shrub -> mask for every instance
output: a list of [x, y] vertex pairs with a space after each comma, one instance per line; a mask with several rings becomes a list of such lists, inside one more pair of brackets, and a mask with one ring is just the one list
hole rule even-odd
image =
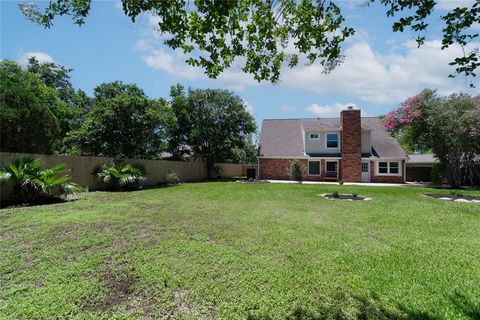
[[33, 203], [38, 202], [46, 198], [64, 194], [74, 194], [86, 190], [81, 186], [71, 182], [69, 175], [65, 174], [67, 170], [64, 164], [57, 165], [47, 169], [41, 169], [40, 159], [20, 158], [5, 167], [0, 169], [0, 183], [13, 183], [12, 190], [12, 198], [21, 203]]
[[293, 180], [297, 181], [301, 183], [303, 180], [304, 175], [306, 171], [305, 167], [300, 163], [300, 161], [295, 159], [295, 160], [290, 161], [289, 165], [287, 169], [288, 174], [291, 180]]
[[341, 179], [339, 182], [339, 186], [340, 184], [342, 186], [344, 183]]
[[332, 194], [333, 197], [338, 198], [340, 197], [338, 196], [340, 196], [338, 191], [334, 191]]
[[137, 183], [146, 181], [146, 171], [143, 165], [137, 164], [127, 164], [122, 161], [115, 161], [110, 164], [104, 164], [101, 166], [96, 168], [93, 173], [99, 180], [106, 184], [109, 188], [114, 189], [123, 189], [133, 185]]
[[358, 195], [358, 193], [357, 192], [353, 192], [352, 195], [353, 197], [357, 197]]
[[443, 183], [443, 167], [440, 163], [436, 164], [432, 167], [431, 176], [431, 181], [433, 185], [442, 185]]
[[178, 175], [175, 171], [172, 170], [166, 175], [166, 179], [169, 184], [179, 184], [181, 181], [180, 177]]

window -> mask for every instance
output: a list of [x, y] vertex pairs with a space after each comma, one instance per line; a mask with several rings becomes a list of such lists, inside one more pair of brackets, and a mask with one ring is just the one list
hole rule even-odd
[[327, 161], [326, 164], [326, 172], [337, 172], [337, 162], [331, 161]]
[[308, 166], [308, 175], [320, 175], [320, 161], [309, 161]]
[[309, 135], [309, 139], [312, 140], [319, 140], [320, 138], [318, 133], [310, 133]]
[[325, 164], [325, 177], [328, 178], [334, 178], [338, 179], [338, 173], [337, 169], [338, 167], [338, 162], [336, 161], [326, 161]]
[[378, 171], [379, 173], [388, 174], [388, 162], [379, 162], [378, 167]]
[[367, 173], [369, 172], [369, 164], [364, 162], [361, 165], [361, 171]]
[[378, 162], [378, 174], [381, 175], [399, 175], [401, 174], [400, 169], [400, 162], [394, 161], [396, 162]]
[[338, 135], [339, 137], [338, 133], [327, 133], [326, 136], [326, 148], [330, 148], [334, 149], [338, 148], [338, 139], [339, 141]]
[[399, 163], [397, 162], [391, 162], [389, 163], [390, 167], [389, 166], [390, 170], [390, 174], [398, 174], [399, 172]]

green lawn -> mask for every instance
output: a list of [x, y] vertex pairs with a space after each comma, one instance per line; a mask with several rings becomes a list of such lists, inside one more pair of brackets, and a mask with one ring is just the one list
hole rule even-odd
[[[60, 318], [93, 319], [167, 318], [178, 319], [358, 319], [480, 319], [480, 204], [448, 202], [419, 196], [423, 193], [435, 191], [421, 188], [266, 184], [240, 184], [233, 182], [191, 184], [125, 193], [96, 192], [83, 195], [81, 200], [60, 204], [0, 210], [0, 319], [45, 319]], [[355, 202], [323, 199], [318, 194], [335, 190], [373, 197], [372, 201]], [[480, 191], [463, 192], [480, 195]]]

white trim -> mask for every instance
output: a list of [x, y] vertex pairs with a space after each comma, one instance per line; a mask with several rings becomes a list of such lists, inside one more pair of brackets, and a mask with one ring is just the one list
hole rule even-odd
[[[328, 150], [340, 150], [340, 132], [325, 132], [325, 149]], [[328, 147], [327, 141], [328, 142], [327, 138], [329, 134], [333, 134], [337, 135], [337, 147]]]
[[[320, 159], [318, 160], [309, 160], [307, 164], [307, 175], [310, 176], [321, 176], [321, 171], [322, 173], [321, 166], [321, 161]], [[309, 167], [310, 162], [318, 162], [319, 164], [319, 174], [310, 174], [310, 165]]]
[[329, 159], [325, 159], [325, 173], [327, 173], [327, 162], [336, 162], [337, 166], [336, 164], [336, 173], [337, 177], [336, 177], [338, 181], [339, 175], [339, 160]]
[[[385, 161], [380, 160], [375, 162], [375, 175], [378, 176], [402, 176], [402, 168], [401, 161], [389, 161], [385, 160]], [[379, 163], [382, 162], [386, 162], [387, 164], [387, 173], [380, 173], [379, 170]], [[395, 174], [390, 173], [390, 163], [398, 163], [398, 173], [393, 173]]]
[[395, 160], [399, 161], [406, 160], [406, 158], [398, 157], [380, 157], [378, 158], [366, 158], [364, 159], [368, 159], [376, 161], [395, 161]]
[[[361, 178], [362, 182], [366, 183], [370, 183], [371, 181], [371, 168], [370, 161], [361, 161]], [[363, 164], [367, 164], [368, 170], [368, 174], [367, 181], [363, 181], [363, 173], [364, 175], [363, 168]]]
[[319, 160], [323, 159], [330, 160], [340, 160], [343, 158], [339, 157], [319, 157], [301, 156], [257, 156], [257, 158], [266, 159], [288, 159], [286, 160], [295, 159], [300, 159]]
[[[309, 140], [314, 141], [319, 141], [320, 139], [320, 133], [318, 132], [309, 132], [308, 134]], [[311, 135], [317, 135], [317, 138], [312, 138]]]

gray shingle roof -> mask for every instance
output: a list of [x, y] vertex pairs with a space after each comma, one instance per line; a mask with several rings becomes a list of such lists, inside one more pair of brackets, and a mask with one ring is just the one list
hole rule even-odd
[[[267, 157], [301, 157], [305, 156], [304, 139], [304, 131], [340, 129], [340, 118], [309, 118], [307, 119], [267, 119], [263, 120], [260, 136], [260, 146], [259, 155]], [[405, 158], [406, 154], [395, 139], [390, 136], [377, 117], [362, 117], [362, 128], [371, 130], [371, 143], [379, 157], [392, 157]]]
[[434, 164], [439, 162], [439, 160], [432, 154], [411, 154], [413, 155], [408, 155], [409, 159], [407, 161], [408, 164]]

